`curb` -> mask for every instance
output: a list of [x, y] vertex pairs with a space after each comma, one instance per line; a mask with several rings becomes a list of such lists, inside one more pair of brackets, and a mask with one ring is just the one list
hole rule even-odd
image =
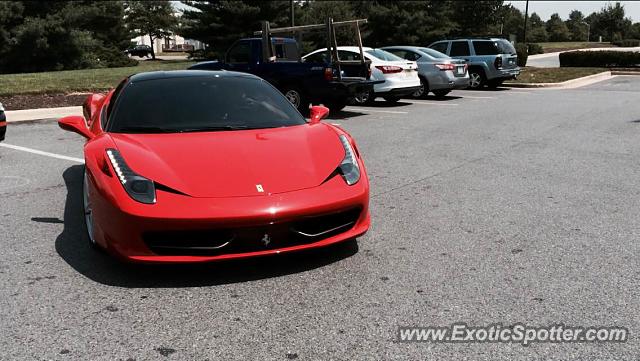
[[504, 86], [507, 86], [517, 88], [574, 88], [587, 85], [609, 79], [614, 75], [621, 75], [610, 71], [607, 71], [595, 74], [587, 76], [568, 80], [563, 82], [551, 83], [504, 83]]
[[9, 111], [5, 111], [6, 118], [8, 123], [12, 123], [32, 121], [40, 120], [55, 119], [72, 115], [83, 115], [83, 111], [81, 106], [75, 106], [71, 107], [43, 108], [33, 109], [17, 110]]

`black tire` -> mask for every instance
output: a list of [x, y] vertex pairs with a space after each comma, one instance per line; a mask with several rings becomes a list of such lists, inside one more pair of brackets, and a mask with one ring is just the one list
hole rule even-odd
[[400, 97], [394, 96], [386, 96], [384, 97], [383, 97], [385, 101], [391, 103], [395, 103], [399, 101], [400, 99]]
[[357, 94], [356, 95], [353, 99], [353, 104], [356, 105], [368, 105], [373, 103], [375, 98], [373, 95], [371, 91], [367, 92], [365, 92]]
[[436, 98], [443, 98], [448, 94], [450, 93], [450, 90], [435, 90], [433, 92]]
[[470, 69], [469, 70], [469, 76], [470, 78], [469, 89], [481, 89], [486, 83], [486, 78], [485, 74], [483, 70], [479, 68], [472, 68]]
[[294, 86], [285, 86], [282, 91], [282, 93], [298, 110], [302, 114], [306, 116], [309, 112], [309, 105], [310, 103], [308, 99], [304, 94], [298, 87]]
[[95, 240], [93, 236], [93, 217], [91, 204], [88, 195], [88, 181], [86, 168], [83, 175], [82, 200], [82, 208], [84, 223], [87, 239], [87, 241], [91, 248], [102, 251], [102, 249]]
[[422, 99], [426, 98], [430, 90], [429, 89], [429, 85], [427, 80], [422, 77], [420, 77], [421, 86], [420, 84], [421, 89], [415, 91], [412, 95], [412, 97], [418, 99]]

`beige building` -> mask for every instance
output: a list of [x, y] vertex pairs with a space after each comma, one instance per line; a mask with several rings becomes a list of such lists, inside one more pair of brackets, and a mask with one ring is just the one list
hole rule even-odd
[[[164, 38], [154, 39], [153, 49], [156, 53], [163, 52], [178, 52], [202, 49], [204, 48], [204, 44], [198, 40], [186, 39], [178, 35], [174, 34]], [[132, 41], [138, 45], [151, 45], [148, 35], [135, 37]]]

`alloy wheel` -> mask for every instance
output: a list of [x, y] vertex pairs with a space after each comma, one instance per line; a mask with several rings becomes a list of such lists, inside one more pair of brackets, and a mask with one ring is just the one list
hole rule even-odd
[[370, 97], [370, 92], [363, 92], [355, 95], [354, 99], [357, 104], [364, 104], [368, 102]]
[[300, 105], [301, 101], [301, 97], [300, 93], [297, 90], [293, 89], [289, 89], [285, 94], [285, 96], [290, 103], [292, 103], [297, 109]]
[[93, 219], [92, 208], [90, 200], [88, 190], [89, 192], [88, 176], [86, 170], [85, 170], [83, 182], [83, 208], [86, 227], [90, 243], [94, 245], [96, 244], [93, 235]]
[[476, 88], [480, 87], [482, 79], [481, 80], [481, 75], [478, 73], [471, 73], [470, 76], [470, 87], [472, 88]]

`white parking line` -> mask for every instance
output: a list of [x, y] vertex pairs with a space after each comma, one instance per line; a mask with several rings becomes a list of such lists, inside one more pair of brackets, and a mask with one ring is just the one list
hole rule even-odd
[[419, 101], [410, 101], [410, 103], [415, 104], [428, 105], [447, 106], [457, 106], [460, 104], [454, 103], [444, 102], [440, 101], [436, 102], [432, 102], [424, 101], [425, 102]]
[[475, 99], [495, 99], [495, 97], [479, 96], [474, 96], [464, 95], [460, 95], [464, 98]]
[[362, 112], [375, 112], [380, 113], [399, 114], [408, 114], [408, 112], [400, 111], [393, 111], [381, 110], [367, 109], [355, 108], [349, 107], [349, 108], [345, 110], [350, 110]]
[[0, 147], [4, 147], [10, 149], [22, 151], [49, 157], [65, 160], [81, 163], [85, 163], [83, 159], [66, 156], [48, 152], [38, 150], [30, 148], [19, 146], [4, 143], [0, 143]]

